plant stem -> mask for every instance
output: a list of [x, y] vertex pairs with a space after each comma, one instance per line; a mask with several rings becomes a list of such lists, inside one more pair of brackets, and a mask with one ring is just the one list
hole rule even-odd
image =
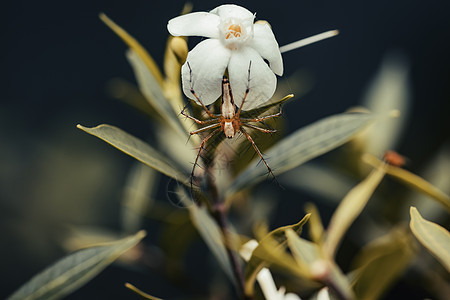
[[232, 234], [229, 228], [228, 221], [226, 215], [226, 209], [222, 199], [220, 199], [214, 179], [212, 177], [211, 172], [209, 169], [206, 173], [207, 186], [211, 197], [211, 201], [210, 212], [216, 221], [222, 233], [226, 250], [233, 272], [236, 282], [238, 293], [242, 299], [249, 300], [253, 298], [246, 295], [245, 292], [245, 285], [244, 278], [237, 252], [233, 248], [233, 239]]

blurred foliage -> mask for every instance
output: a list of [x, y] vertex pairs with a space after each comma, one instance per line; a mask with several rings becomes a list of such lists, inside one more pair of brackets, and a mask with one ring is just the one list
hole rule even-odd
[[[129, 249], [119, 260], [125, 265], [146, 266], [186, 292], [186, 297], [227, 298], [235, 296], [260, 299], [268, 298], [266, 285], [280, 286], [276, 293], [280, 298], [325, 299], [380, 299], [400, 280], [419, 282], [422, 288], [438, 299], [449, 290], [448, 273], [450, 269], [450, 235], [444, 227], [424, 219], [416, 208], [411, 207], [409, 229], [403, 217], [417, 190], [440, 207], [436, 210], [429, 210], [428, 218], [444, 224], [448, 222], [449, 196], [450, 188], [448, 182], [440, 188], [403, 168], [378, 159], [385, 151], [395, 148], [399, 135], [405, 127], [403, 118], [392, 118], [408, 111], [407, 66], [399, 60], [388, 58], [370, 88], [364, 103], [366, 108], [327, 117], [279, 139], [258, 137], [257, 141], [265, 141], [265, 157], [283, 186], [317, 194], [321, 205], [306, 205], [307, 215], [296, 224], [268, 230], [271, 209], [264, 209], [264, 198], [257, 192], [268, 188], [261, 183], [268, 179], [267, 170], [257, 157], [253, 160], [242, 154], [247, 139], [240, 137], [235, 142], [217, 140], [206, 145], [205, 168], [197, 170], [196, 177], [201, 179], [198, 185], [190, 183], [190, 173], [201, 139], [197, 136], [188, 137], [196, 124], [179, 114], [184, 104], [178, 74], [187, 53], [186, 40], [169, 37], [162, 73], [147, 51], [129, 34], [102, 13], [100, 17], [129, 47], [126, 56], [136, 76], [137, 88], [120, 80], [115, 82], [121, 99], [147, 114], [155, 129], [149, 143], [113, 126], [104, 124], [91, 128], [79, 125], [80, 129], [103, 140], [142, 163], [131, 171], [123, 199], [120, 230], [106, 233], [96, 230], [77, 227], [63, 239], [69, 251], [86, 248], [70, 254], [33, 278], [8, 299], [47, 299], [60, 298], [80, 287]], [[144, 228], [150, 232], [152, 221], [162, 225], [160, 241], [153, 235], [141, 242], [145, 234], [140, 230], [136, 235], [103, 245], [92, 246], [91, 240], [111, 241]], [[245, 113], [250, 116], [265, 114], [279, 108], [291, 95]], [[256, 244], [244, 262], [236, 254], [252, 239]], [[323, 204], [334, 209], [326, 227], [319, 213]], [[158, 299], [127, 283], [129, 289], [147, 299]], [[400, 189], [385, 177], [392, 177], [412, 190]], [[286, 201], [276, 192], [267, 196], [270, 202]], [[198, 119], [204, 118], [201, 108], [192, 107], [191, 114]], [[175, 187], [164, 189], [159, 182], [166, 176]], [[430, 273], [423, 270], [431, 270], [436, 282], [432, 287], [425, 286]], [[421, 254], [422, 246], [437, 259], [425, 260]], [[321, 160], [311, 160], [344, 144]], [[257, 277], [263, 271], [267, 274], [273, 273], [276, 279]], [[255, 221], [249, 211], [265, 214]], [[157, 200], [164, 192], [171, 202]], [[149, 282], [143, 289], [150, 291], [155, 287]], [[205, 264], [208, 271], [198, 280], [192, 279], [203, 274]], [[345, 253], [348, 245], [353, 245], [353, 251]], [[196, 261], [191, 262], [192, 252], [197, 254]], [[215, 259], [205, 253], [204, 244]], [[414, 270], [411, 276], [406, 276], [405, 270]], [[305, 225], [310, 230], [303, 234]], [[272, 127], [282, 126], [273, 122]], [[199, 236], [205, 243], [198, 243]]]
[[145, 231], [139, 231], [136, 235], [114, 242], [105, 245], [93, 246], [75, 253], [62, 259], [35, 276], [7, 299], [58, 299], [62, 298], [84, 284], [95, 276], [120, 256], [124, 252], [136, 245], [145, 235]]

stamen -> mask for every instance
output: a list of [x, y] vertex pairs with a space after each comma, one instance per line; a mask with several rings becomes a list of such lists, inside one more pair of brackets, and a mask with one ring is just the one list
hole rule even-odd
[[241, 37], [241, 28], [239, 24], [232, 24], [227, 28], [226, 33], [225, 39], [233, 38], [237, 38]]

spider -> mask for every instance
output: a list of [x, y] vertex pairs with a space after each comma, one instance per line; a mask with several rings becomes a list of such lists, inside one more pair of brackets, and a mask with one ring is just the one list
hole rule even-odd
[[243, 134], [251, 144], [258, 155], [267, 168], [269, 173], [276, 179], [273, 173], [253, 139], [244, 127], [246, 127], [260, 131], [264, 133], [275, 133], [277, 130], [258, 127], [249, 123], [259, 122], [276, 117], [281, 116], [282, 113], [280, 105], [280, 111], [274, 114], [253, 118], [241, 118], [240, 115], [250, 89], [250, 74], [251, 62], [250, 60], [248, 71], [248, 78], [247, 87], [240, 107], [236, 110], [235, 102], [233, 98], [231, 86], [227, 76], [224, 75], [222, 81], [222, 91], [221, 114], [213, 114], [203, 103], [194, 90], [192, 80], [192, 70], [188, 61], [187, 65], [190, 73], [190, 91], [201, 105], [210, 119], [204, 121], [195, 118], [185, 113], [186, 107], [181, 111], [182, 115], [192, 120], [200, 125], [207, 125], [199, 129], [190, 132], [190, 135], [198, 134], [207, 130], [214, 129], [201, 142], [194, 164], [191, 174], [191, 184], [194, 177], [194, 172], [205, 145], [213, 136], [223, 131], [226, 137], [232, 139], [239, 131]]

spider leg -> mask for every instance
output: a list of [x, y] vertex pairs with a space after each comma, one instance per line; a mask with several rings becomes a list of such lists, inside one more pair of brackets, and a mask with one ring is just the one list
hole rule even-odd
[[[198, 133], [214, 128], [221, 126], [221, 124], [219, 123], [214, 123], [216, 124], [212, 124], [196, 130], [190, 132], [190, 135], [198, 134]], [[218, 129], [220, 129], [219, 127]]]
[[208, 120], [204, 120], [204, 121], [197, 119], [191, 116], [186, 113], [185, 112], [186, 106], [181, 112], [182, 115], [192, 120], [198, 124], [202, 125], [209, 124], [214, 123], [212, 122], [217, 122], [216, 120], [217, 118], [212, 119]]
[[196, 99], [199, 102], [206, 112], [211, 118], [215, 118], [214, 114], [212, 114], [209, 110], [203, 103], [200, 99], [195, 92], [193, 88], [192, 75], [192, 70], [190, 65], [189, 62], [186, 62], [189, 69], [190, 79], [190, 91]]
[[213, 131], [207, 136], [203, 139], [200, 145], [199, 150], [196, 157], [192, 171], [190, 176], [190, 180], [191, 188], [192, 188], [194, 176], [195, 169], [198, 164], [198, 161], [200, 157], [202, 150], [204, 150], [204, 147], [207, 141], [212, 137], [218, 132], [220, 131], [220, 128], [218, 128]]
[[249, 63], [248, 74], [248, 80], [246, 90], [241, 104], [236, 115], [239, 116], [245, 101], [247, 97], [249, 92], [250, 80], [250, 73], [251, 63], [251, 59]]
[[280, 106], [280, 111], [277, 113], [270, 115], [260, 117], [251, 119], [252, 118], [241, 118], [241, 121], [246, 122], [258, 122], [266, 120], [271, 118], [278, 117], [282, 115], [282, 109]]
[[241, 127], [240, 129], [241, 131], [250, 142], [257, 153], [265, 165], [268, 170], [269, 173], [273, 176], [274, 180], [278, 183], [278, 182], [270, 167], [268, 165], [262, 154], [254, 141], [251, 136], [247, 133], [245, 129]]
[[267, 129], [263, 128], [250, 124], [242, 123], [242, 126], [245, 126], [250, 128], [255, 129], [264, 133], [274, 133], [278, 131], [275, 129]]

